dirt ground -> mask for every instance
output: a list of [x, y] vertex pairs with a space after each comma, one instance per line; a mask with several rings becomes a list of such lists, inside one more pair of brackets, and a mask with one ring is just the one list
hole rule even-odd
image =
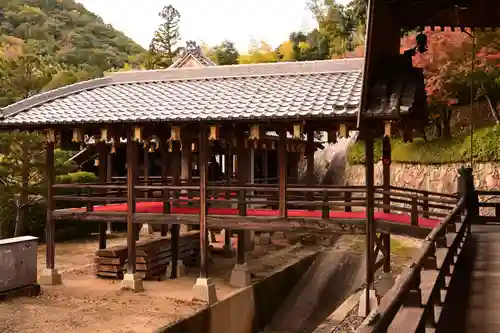
[[[188, 270], [187, 276], [179, 279], [162, 281], [144, 281], [145, 291], [140, 293], [119, 290], [120, 281], [96, 278], [93, 271], [92, 262], [97, 243], [95, 239], [85, 241], [62, 243], [56, 244], [56, 266], [63, 275], [63, 286], [42, 286], [42, 294], [36, 298], [19, 298], [0, 303], [0, 333], [20, 332], [31, 333], [75, 332], [84, 333], [96, 332], [105, 333], [146, 333], [191, 314], [205, 305], [191, 300], [191, 290], [198, 275], [198, 269]], [[285, 239], [274, 239], [273, 244], [262, 246], [257, 245], [254, 251], [248, 253], [248, 266], [258, 279], [317, 250], [317, 245], [290, 245]], [[239, 289], [227, 285], [231, 269], [235, 262], [235, 258], [225, 258], [214, 255], [210, 267], [210, 275], [215, 283], [219, 299], [227, 297]], [[108, 236], [108, 246], [126, 243], [124, 235]], [[45, 247], [40, 245], [38, 255], [39, 273], [45, 264]]]

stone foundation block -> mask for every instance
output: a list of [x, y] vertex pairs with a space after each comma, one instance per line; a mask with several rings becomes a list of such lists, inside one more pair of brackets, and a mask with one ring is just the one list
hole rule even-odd
[[121, 289], [126, 290], [130, 290], [134, 292], [140, 292], [144, 291], [143, 281], [141, 277], [136, 273], [135, 274], [131, 274], [127, 273], [128, 274], [125, 274], [123, 279], [121, 283]]
[[[361, 293], [360, 297], [358, 313], [358, 317], [366, 318], [369, 314], [370, 313], [366, 313], [366, 287]], [[377, 299], [375, 290], [371, 289], [370, 291], [369, 289], [369, 304], [370, 312], [374, 310], [378, 307], [378, 299]]]
[[241, 265], [237, 264], [235, 265], [231, 273], [230, 281], [230, 285], [234, 287], [244, 287], [248, 286], [252, 284], [252, 281], [250, 272], [246, 263]]
[[216, 303], [218, 301], [216, 293], [216, 289], [215, 285], [210, 278], [198, 278], [193, 288], [193, 300], [197, 300], [205, 302], [209, 305]]
[[39, 284], [42, 285], [58, 285], [62, 284], [62, 277], [60, 273], [59, 273], [57, 269], [44, 269], [41, 274], [39, 278]]

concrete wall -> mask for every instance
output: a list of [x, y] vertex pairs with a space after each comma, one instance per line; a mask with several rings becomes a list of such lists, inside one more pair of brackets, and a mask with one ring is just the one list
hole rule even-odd
[[279, 308], [297, 283], [312, 264], [318, 254], [313, 254], [252, 285], [225, 299], [187, 318], [156, 330], [155, 333], [257, 333], [261, 330], [271, 321], [274, 314]]

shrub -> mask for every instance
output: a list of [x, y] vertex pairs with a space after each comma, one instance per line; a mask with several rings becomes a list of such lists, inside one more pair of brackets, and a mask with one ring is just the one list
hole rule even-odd
[[[410, 143], [403, 143], [400, 138], [391, 140], [392, 156], [392, 161], [396, 163], [419, 164], [436, 164], [461, 163], [470, 161], [471, 151], [471, 135], [462, 135], [446, 139], [439, 139], [427, 142], [422, 139], [416, 139]], [[473, 158], [475, 162], [500, 162], [500, 150], [498, 143], [500, 140], [500, 126], [494, 126], [492, 127], [485, 127], [477, 130], [473, 133], [472, 142], [473, 142], [472, 149]], [[348, 160], [350, 164], [360, 164], [364, 163], [364, 143], [360, 141], [354, 144], [348, 155]], [[376, 140], [375, 145], [374, 162], [381, 160], [381, 140]]]

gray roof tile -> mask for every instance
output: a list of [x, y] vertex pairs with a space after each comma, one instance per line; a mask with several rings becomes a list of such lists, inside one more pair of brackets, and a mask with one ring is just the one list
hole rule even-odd
[[214, 66], [203, 68], [191, 68], [128, 72], [119, 73], [100, 79], [80, 83], [35, 96], [6, 107], [2, 111], [4, 117], [0, 124], [7, 125], [38, 125], [92, 123], [216, 120], [251, 119], [277, 119], [303, 117], [320, 117], [353, 116], [357, 114], [361, 93], [363, 59], [348, 59], [344, 60], [228, 66]]

